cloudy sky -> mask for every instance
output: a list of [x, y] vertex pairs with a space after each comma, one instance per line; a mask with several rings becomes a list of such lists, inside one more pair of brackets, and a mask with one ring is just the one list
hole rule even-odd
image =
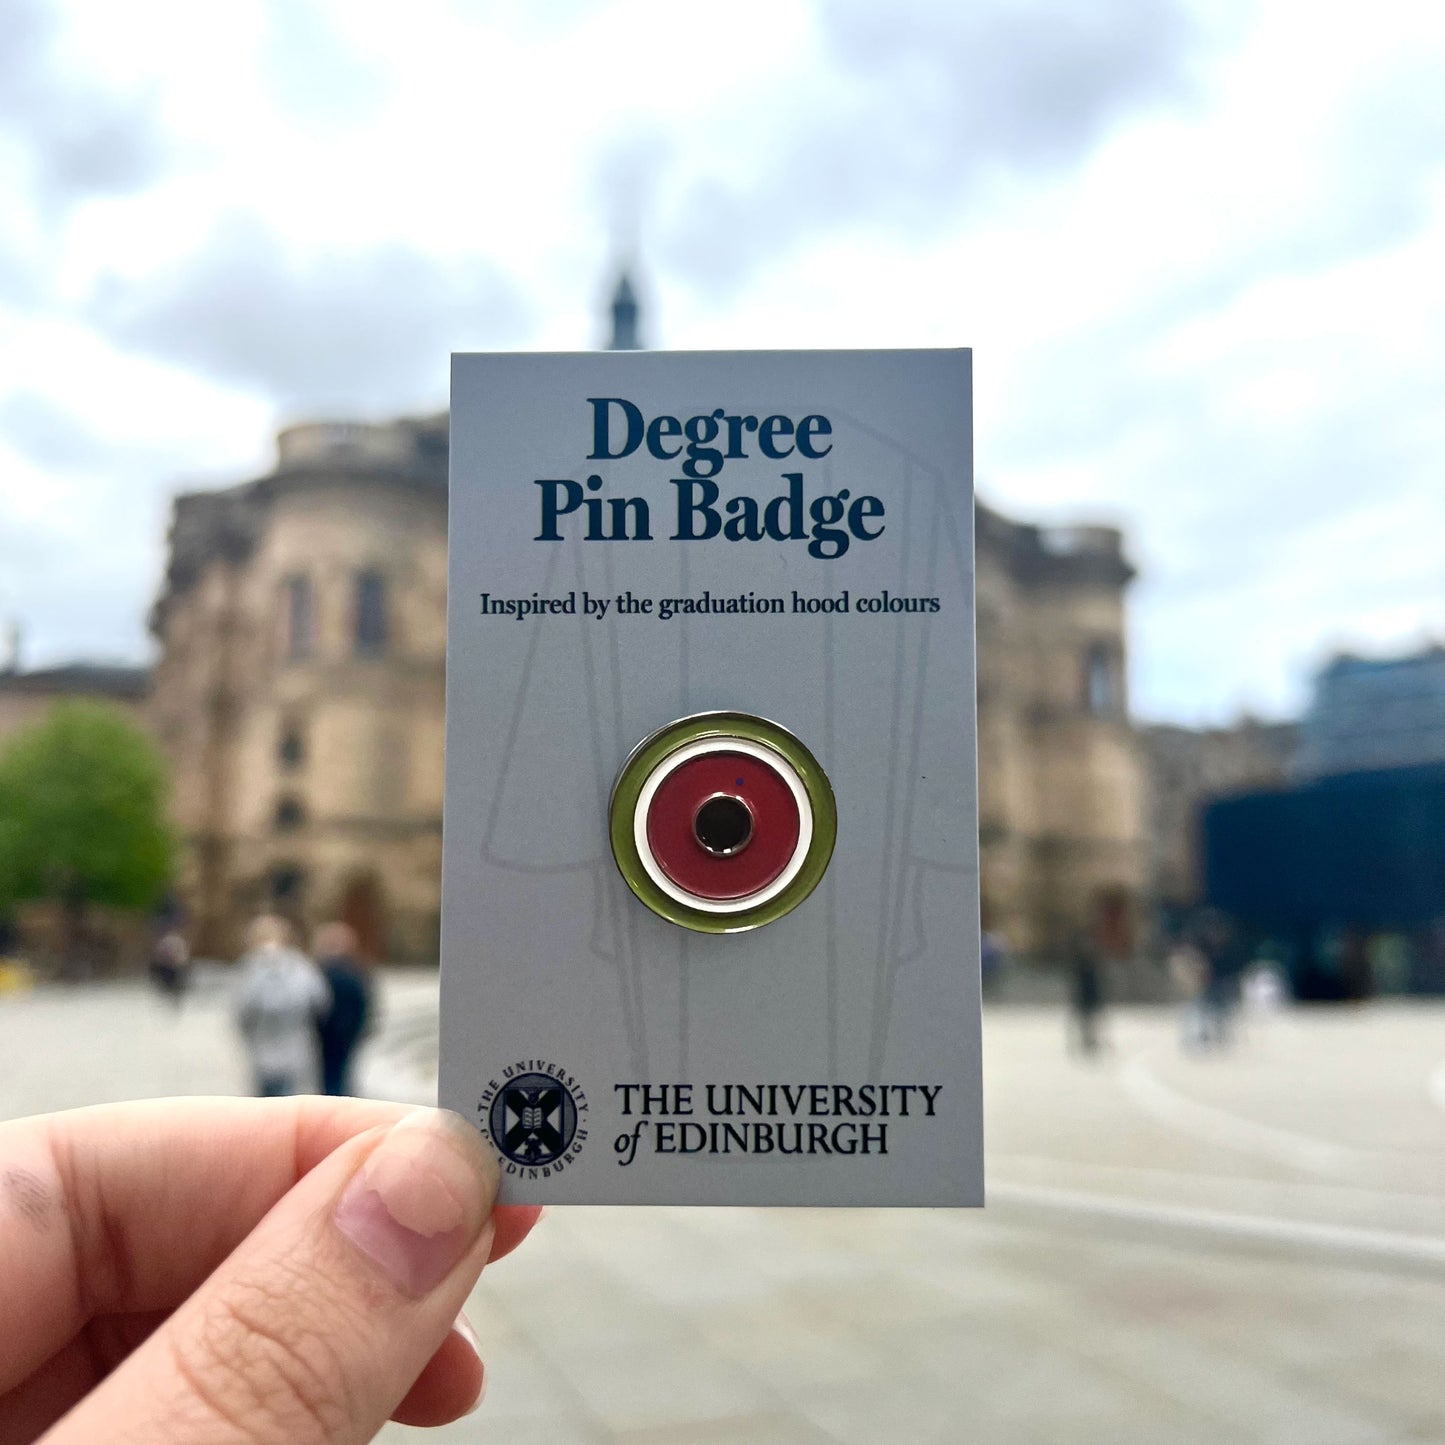
[[726, 8], [653, 0], [412, 0], [404, 7], [372, 0], [52, 0], [0, 0], [0, 617], [22, 617], [31, 665], [82, 656], [144, 660], [171, 493], [239, 479], [267, 466], [275, 427], [311, 414], [374, 416], [443, 405], [450, 349], [593, 346], [617, 255], [637, 251], [652, 344], [675, 347], [972, 345], [976, 349], [977, 467], [983, 498], [1021, 519], [1118, 522], [1140, 571], [1132, 614], [1134, 703], [1141, 716], [1199, 721], [1298, 707], [1311, 668], [1337, 647], [1382, 653], [1445, 637], [1445, 4], [1274, 0], [732, 0]]

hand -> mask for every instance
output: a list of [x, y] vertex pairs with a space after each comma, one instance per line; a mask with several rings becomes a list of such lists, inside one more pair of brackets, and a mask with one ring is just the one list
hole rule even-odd
[[483, 1389], [484, 1369], [460, 1310], [485, 1264], [511, 1251], [530, 1230], [540, 1210], [518, 1206], [493, 1209], [498, 1167], [480, 1135], [452, 1114], [367, 1101], [305, 1098], [282, 1100], [184, 1100], [102, 1107], [0, 1124], [0, 1441], [30, 1442], [52, 1427], [45, 1445], [91, 1445], [100, 1440], [150, 1445], [342, 1445], [370, 1441], [388, 1417], [420, 1425], [446, 1423], [473, 1408]]

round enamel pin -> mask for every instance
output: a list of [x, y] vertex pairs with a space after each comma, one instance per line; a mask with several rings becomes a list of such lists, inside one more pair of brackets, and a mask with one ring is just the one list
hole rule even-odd
[[695, 931], [713, 933], [743, 932], [770, 923], [790, 912], [811, 893], [826, 871], [836, 839], [836, 806], [829, 778], [801, 740], [779, 725], [743, 712], [714, 712], [690, 716], [668, 724], [641, 742], [624, 763], [613, 789], [610, 806], [611, 847], [620, 872], [636, 896], [657, 915]]

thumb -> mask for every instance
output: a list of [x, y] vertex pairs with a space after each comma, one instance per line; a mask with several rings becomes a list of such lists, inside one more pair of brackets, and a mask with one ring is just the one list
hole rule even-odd
[[372, 1440], [443, 1342], [487, 1259], [493, 1236], [491, 1213], [499, 1177], [495, 1160], [475, 1130], [443, 1110], [418, 1110], [391, 1127], [367, 1132], [340, 1148], [298, 1182], [194, 1295], [111, 1376], [67, 1414], [46, 1439], [48, 1445], [79, 1445], [101, 1439], [138, 1445], [345, 1445]]

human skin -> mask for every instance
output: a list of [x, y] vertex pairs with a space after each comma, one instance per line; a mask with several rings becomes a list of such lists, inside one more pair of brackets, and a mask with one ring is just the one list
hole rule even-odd
[[497, 1163], [479, 1134], [453, 1114], [371, 1101], [307, 1097], [275, 1100], [177, 1100], [101, 1107], [0, 1123], [0, 1441], [74, 1445], [101, 1440], [151, 1445], [343, 1445], [371, 1440], [388, 1417], [419, 1426], [446, 1423], [474, 1408], [485, 1384], [482, 1361], [460, 1309], [484, 1267], [514, 1249], [538, 1218], [538, 1208], [495, 1206]]

